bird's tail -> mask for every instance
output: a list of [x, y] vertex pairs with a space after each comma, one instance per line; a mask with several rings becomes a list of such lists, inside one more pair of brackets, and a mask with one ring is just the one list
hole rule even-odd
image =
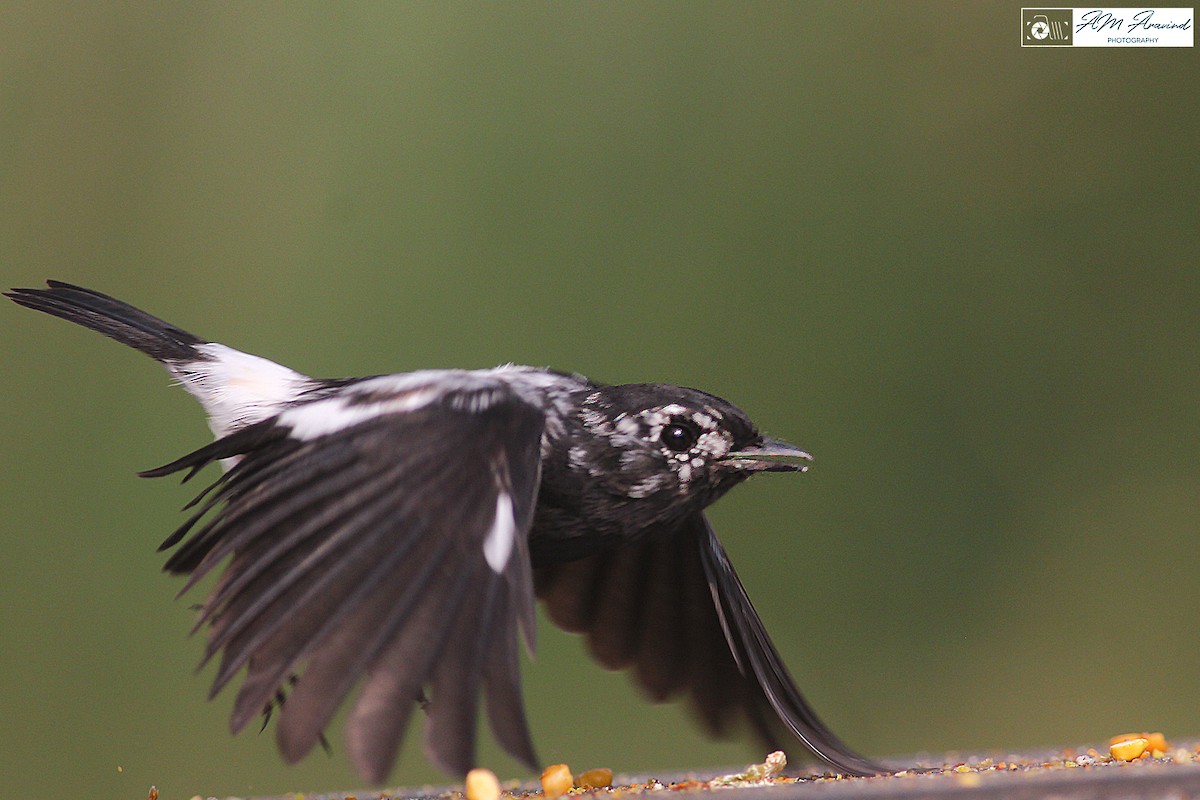
[[48, 313], [89, 328], [148, 355], [162, 363], [173, 377], [204, 406], [214, 433], [219, 437], [275, 414], [302, 394], [320, 383], [274, 362], [197, 337], [122, 301], [98, 292], [58, 281], [48, 281], [46, 289], [14, 289], [3, 294], [20, 305]]
[[104, 294], [67, 283], [49, 280], [45, 289], [14, 289], [3, 294], [23, 306], [48, 313], [89, 328], [148, 355], [161, 362], [205, 361], [209, 357], [196, 348], [208, 342], [126, 303]]

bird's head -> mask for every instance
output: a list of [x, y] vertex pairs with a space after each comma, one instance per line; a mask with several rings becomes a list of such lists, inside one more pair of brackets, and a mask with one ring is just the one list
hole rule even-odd
[[783, 442], [764, 438], [741, 410], [719, 397], [692, 389], [660, 384], [629, 384], [594, 388], [582, 399], [579, 415], [580, 427], [572, 438], [567, 468], [591, 484], [586, 494], [603, 493], [596, 501], [602, 513], [606, 502], [634, 528], [700, 510], [748, 476], [761, 471], [806, 471], [811, 458], [806, 452]]

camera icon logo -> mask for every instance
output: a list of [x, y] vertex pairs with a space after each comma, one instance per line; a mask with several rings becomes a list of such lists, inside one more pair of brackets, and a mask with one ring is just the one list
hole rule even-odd
[[1070, 46], [1073, 42], [1073, 9], [1022, 9], [1022, 46]]

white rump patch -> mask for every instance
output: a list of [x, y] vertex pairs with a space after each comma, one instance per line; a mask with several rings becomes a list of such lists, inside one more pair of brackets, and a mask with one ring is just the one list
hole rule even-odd
[[185, 362], [168, 362], [167, 368], [186, 390], [200, 401], [208, 415], [210, 427], [218, 437], [272, 416], [312, 384], [311, 379], [277, 363], [215, 343], [206, 343], [196, 346], [209, 359]]
[[492, 570], [499, 575], [503, 572], [511, 555], [517, 533], [512, 498], [507, 492], [501, 491], [498, 495], [493, 523], [484, 541], [483, 548], [484, 556]]

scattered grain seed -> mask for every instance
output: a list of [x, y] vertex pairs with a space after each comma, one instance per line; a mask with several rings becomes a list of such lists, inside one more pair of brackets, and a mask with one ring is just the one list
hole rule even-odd
[[1138, 737], [1110, 744], [1110, 753], [1112, 758], [1123, 761], [1132, 761], [1140, 757], [1147, 750], [1148, 740], [1144, 738]]
[[544, 795], [549, 800], [556, 800], [572, 788], [574, 781], [569, 766], [565, 764], [555, 764], [546, 768], [541, 775], [541, 783]]
[[676, 783], [674, 783], [669, 786], [669, 790], [674, 791], [685, 791], [706, 788], [706, 784], [698, 780], [693, 779], [689, 779]]
[[475, 768], [468, 772], [465, 782], [465, 793], [467, 800], [499, 800], [501, 793], [499, 781], [495, 773], [488, 769], [482, 768]]
[[576, 784], [579, 788], [588, 789], [608, 788], [612, 785], [613, 777], [613, 773], [611, 769], [605, 768], [594, 768], [585, 771], [578, 776]]

